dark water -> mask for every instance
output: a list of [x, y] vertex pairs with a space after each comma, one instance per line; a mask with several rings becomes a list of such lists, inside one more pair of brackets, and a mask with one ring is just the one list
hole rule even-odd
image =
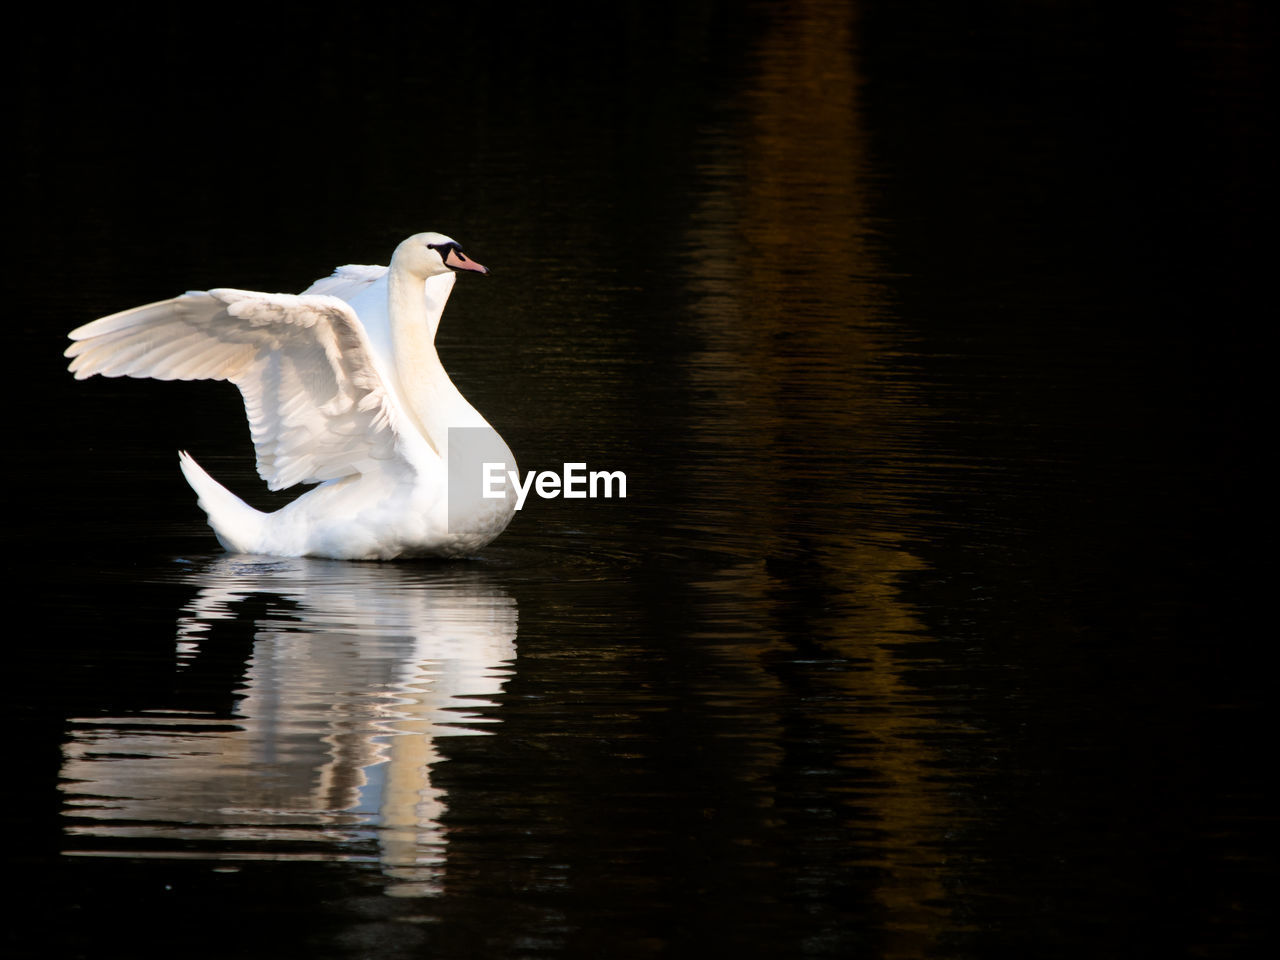
[[[19, 748], [8, 792], [10, 955], [107, 957], [1248, 956], [1269, 940], [1276, 817], [1264, 785], [1272, 747], [1253, 561], [1240, 548], [1254, 529], [1253, 228], [1263, 219], [1265, 17], [1250, 4], [1176, 4], [1124, 19], [1104, 5], [814, 3], [565, 8], [503, 14], [349, 12], [347, 21], [170, 20], [49, 23], [18, 52], [14, 227], [20, 359], [28, 379], [10, 396], [22, 426], [10, 468], [10, 738]], [[227, 385], [71, 380], [60, 357], [66, 330], [96, 316], [196, 287], [299, 290], [340, 262], [382, 262], [402, 236], [429, 228], [451, 233], [495, 273], [458, 282], [439, 339], [452, 377], [531, 470], [573, 461], [628, 474], [626, 500], [531, 500], [505, 535], [474, 562], [381, 565], [221, 555], [175, 466], [178, 448], [261, 505], [239, 398]]]

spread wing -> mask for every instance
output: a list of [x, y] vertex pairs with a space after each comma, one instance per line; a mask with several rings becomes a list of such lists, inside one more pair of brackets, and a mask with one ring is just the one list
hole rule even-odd
[[349, 302], [357, 295], [363, 292], [387, 273], [388, 266], [350, 264], [338, 267], [332, 275], [316, 281], [304, 291], [302, 295], [331, 295]]
[[77, 380], [94, 375], [144, 377], [166, 380], [217, 379], [233, 381], [243, 394], [261, 476], [273, 490], [361, 473], [396, 456], [398, 410], [374, 363], [364, 329], [351, 307], [336, 296], [267, 294], [230, 289], [191, 293], [101, 318], [69, 333], [73, 343], [65, 352]]

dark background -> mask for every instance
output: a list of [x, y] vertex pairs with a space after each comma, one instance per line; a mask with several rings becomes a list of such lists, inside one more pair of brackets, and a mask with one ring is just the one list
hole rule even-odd
[[[296, 18], [227, 9], [149, 14], [36, 12], [36, 27], [10, 37], [10, 328], [16, 331], [8, 566], [13, 598], [11, 875], [24, 890], [8, 928], [27, 956], [254, 955], [371, 956], [687, 955], [708, 950], [776, 956], [1246, 956], [1272, 938], [1269, 892], [1275, 873], [1265, 594], [1266, 299], [1272, 202], [1272, 14], [1253, 3], [895, 3], [366, 8]], [[446, 231], [495, 272], [489, 282], [458, 285], [439, 337], [455, 380], [530, 468], [583, 457], [629, 473], [627, 510], [550, 503], [519, 517], [485, 568], [520, 600], [520, 658], [495, 738], [449, 741], [453, 890], [414, 922], [351, 870], [258, 865], [229, 884], [196, 864], [60, 857], [59, 752], [68, 719], [171, 703], [233, 711], [235, 680], [254, 641], [250, 622], [224, 645], [198, 691], [172, 688], [173, 612], [192, 591], [164, 570], [214, 549], [173, 462], [180, 447], [259, 505], [238, 397], [223, 384], [74, 383], [60, 357], [67, 329], [125, 307], [212, 285], [294, 292], [341, 262], [381, 262], [408, 233]], [[923, 795], [948, 797], [942, 825], [893, 827], [895, 749], [927, 744]], [[765, 587], [697, 587], [757, 569]], [[897, 687], [878, 686], [878, 650], [892, 658]], [[563, 861], [577, 879], [565, 889], [546, 878]], [[633, 737], [631, 764], [601, 745]]]

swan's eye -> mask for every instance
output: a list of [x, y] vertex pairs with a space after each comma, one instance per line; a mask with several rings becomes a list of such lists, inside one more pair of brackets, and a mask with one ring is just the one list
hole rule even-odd
[[436, 251], [443, 261], [447, 259], [450, 250], [455, 251], [461, 259], [466, 259], [462, 254], [460, 246], [455, 242], [451, 243], [437, 244], [427, 244], [428, 247]]

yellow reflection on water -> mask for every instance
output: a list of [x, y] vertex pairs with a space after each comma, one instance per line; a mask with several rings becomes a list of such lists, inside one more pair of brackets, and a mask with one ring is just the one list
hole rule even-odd
[[[855, 19], [847, 4], [804, 0], [786, 6], [755, 51], [755, 71], [732, 120], [704, 131], [702, 177], [705, 196], [687, 231], [686, 286], [699, 296], [691, 321], [702, 345], [688, 366], [689, 394], [697, 399], [687, 427], [713, 462], [689, 465], [697, 508], [688, 522], [708, 535], [733, 536], [732, 552], [779, 561], [747, 560], [706, 581], [702, 639], [737, 670], [749, 670], [761, 707], [754, 712], [757, 739], [784, 743], [783, 721], [767, 705], [786, 700], [778, 659], [799, 661], [801, 647], [843, 669], [810, 670], [824, 705], [811, 709], [851, 747], [838, 761], [848, 775], [830, 789], [847, 793], [848, 803], [874, 824], [880, 839], [836, 855], [849, 870], [868, 866], [886, 914], [886, 956], [914, 956], [928, 948], [939, 928], [948, 926], [942, 840], [955, 815], [936, 779], [942, 759], [928, 742], [939, 730], [926, 694], [904, 680], [907, 669], [921, 664], [897, 651], [928, 636], [900, 592], [901, 577], [924, 566], [907, 545], [914, 522], [910, 479], [896, 465], [912, 443], [911, 418], [925, 415], [908, 379], [893, 372], [906, 337], [893, 321], [890, 293], [874, 278], [885, 270], [875, 259], [875, 233], [870, 223], [873, 171], [860, 121]], [[850, 479], [858, 464], [876, 464], [876, 473]], [[757, 787], [767, 793], [774, 776], [759, 769]]]

